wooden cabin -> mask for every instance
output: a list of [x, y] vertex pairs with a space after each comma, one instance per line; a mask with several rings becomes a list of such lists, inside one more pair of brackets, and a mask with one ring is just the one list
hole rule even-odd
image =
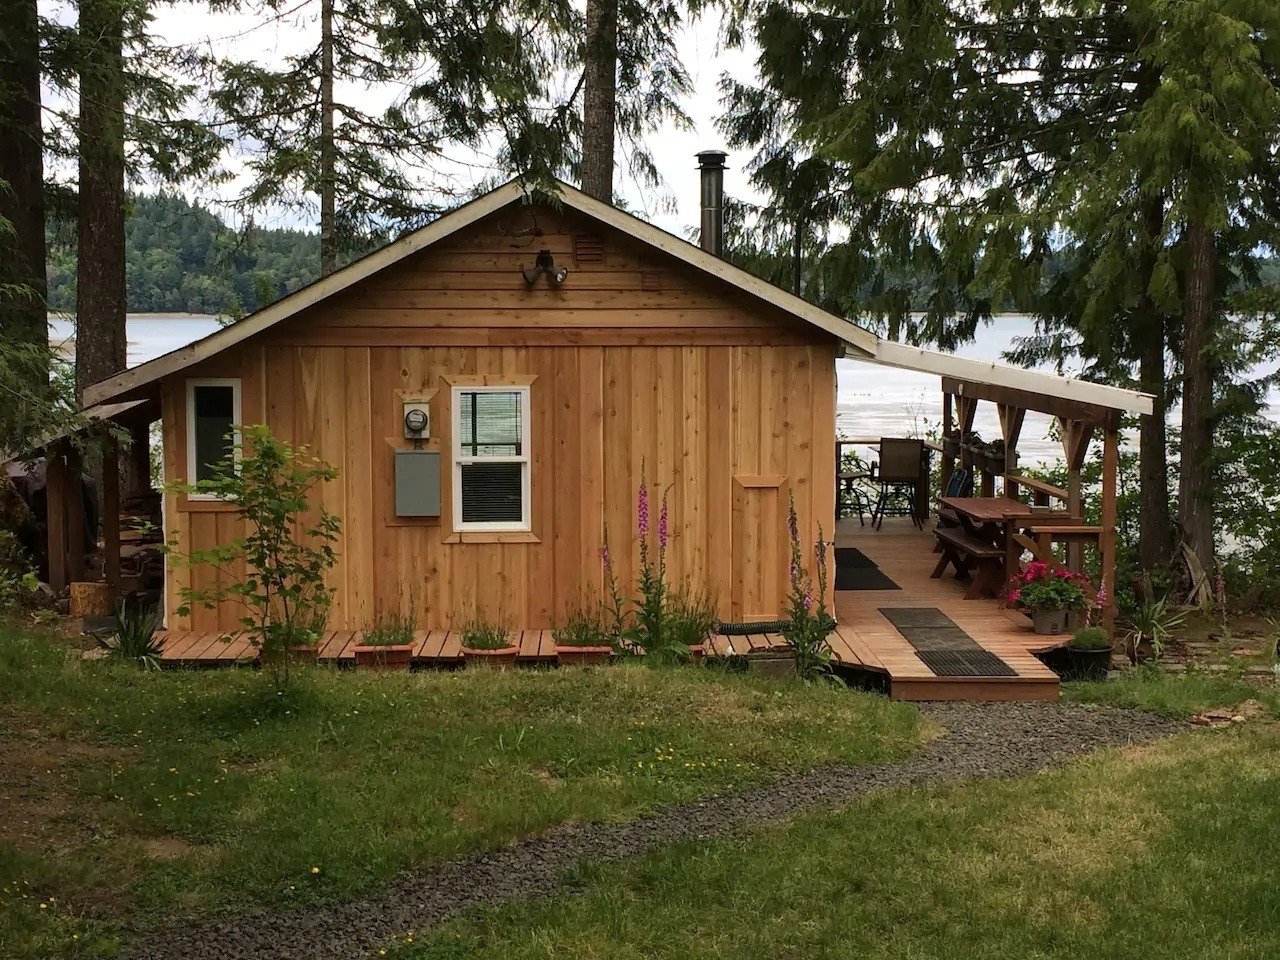
[[[516, 628], [553, 628], [579, 601], [602, 590], [601, 549], [607, 535], [619, 582], [631, 592], [638, 555], [635, 528], [636, 490], [646, 481], [656, 505], [666, 498], [671, 519], [670, 580], [683, 589], [707, 595], [724, 621], [770, 620], [782, 613], [788, 571], [787, 508], [794, 500], [806, 544], [833, 532], [836, 496], [836, 358], [849, 357], [936, 372], [964, 382], [1027, 396], [1073, 391], [1079, 401], [1108, 411], [1107, 428], [1118, 429], [1118, 410], [1142, 407], [1139, 394], [901, 347], [736, 268], [717, 256], [718, 231], [704, 219], [705, 250], [562, 184], [555, 199], [531, 199], [514, 181], [213, 335], [90, 388], [89, 403], [160, 402], [166, 477], [194, 480], [226, 454], [225, 434], [235, 424], [265, 423], [277, 437], [306, 446], [339, 470], [339, 479], [318, 488], [319, 502], [342, 519], [331, 628], [357, 631], [388, 609], [413, 610], [422, 629], [455, 629], [478, 609]], [[228, 541], [240, 532], [232, 504], [167, 493], [163, 510], [166, 533], [184, 552]], [[171, 566], [166, 575], [167, 628], [209, 632], [238, 625], [235, 608], [175, 614], [186, 578], [212, 575]], [[713, 157], [702, 176], [718, 177]]]

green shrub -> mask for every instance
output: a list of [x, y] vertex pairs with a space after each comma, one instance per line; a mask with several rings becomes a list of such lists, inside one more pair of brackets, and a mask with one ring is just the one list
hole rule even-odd
[[110, 656], [135, 663], [145, 669], [158, 669], [163, 647], [162, 642], [154, 635], [160, 624], [160, 614], [154, 606], [132, 605], [122, 602], [113, 620], [112, 631], [107, 637], [98, 639], [99, 644]]
[[1140, 645], [1145, 641], [1150, 641], [1154, 656], [1159, 657], [1167, 638], [1186, 620], [1186, 613], [1171, 607], [1166, 599], [1154, 599], [1146, 601], [1137, 601], [1121, 610], [1126, 624], [1125, 640], [1127, 653], [1132, 662], [1136, 663]]
[[[246, 613], [240, 620], [278, 683], [287, 679], [291, 648], [316, 644], [324, 631], [334, 591], [325, 584], [325, 575], [337, 560], [334, 546], [341, 528], [340, 519], [321, 507], [313, 523], [307, 524], [311, 493], [316, 484], [336, 479], [337, 470], [300, 447], [275, 438], [265, 425], [244, 426], [233, 439], [236, 455], [216, 467], [212, 478], [194, 483], [173, 483], [170, 488], [178, 493], [213, 495], [234, 506], [246, 525], [246, 535], [230, 543], [182, 555], [170, 544], [165, 547], [177, 562], [189, 566], [209, 566], [221, 573], [208, 587], [182, 587], [178, 614], [185, 617], [194, 602], [211, 609], [223, 601], [239, 601]], [[236, 571], [240, 563], [248, 574], [237, 576]]]
[[412, 612], [405, 614], [397, 610], [379, 615], [372, 628], [364, 632], [359, 640], [363, 646], [392, 646], [412, 644], [414, 640], [415, 618]]
[[784, 631], [787, 642], [794, 652], [796, 675], [803, 680], [812, 680], [830, 673], [830, 651], [827, 640], [832, 620], [825, 605], [828, 584], [827, 547], [820, 525], [814, 550], [818, 573], [816, 597], [812, 578], [806, 573], [795, 504], [793, 498], [789, 501], [788, 524], [790, 555], [788, 603], [788, 624]]
[[489, 619], [477, 611], [470, 621], [463, 627], [461, 642], [462, 647], [474, 650], [498, 650], [511, 646], [509, 629], [503, 624]]
[[590, 600], [580, 604], [570, 611], [563, 625], [554, 630], [553, 635], [556, 644], [562, 646], [585, 647], [593, 646], [612, 647], [613, 639], [608, 626], [610, 617], [600, 603]]
[[706, 643], [716, 624], [715, 611], [704, 594], [675, 593], [671, 596], [665, 631], [668, 653], [681, 660], [688, 658], [691, 648]]
[[1089, 651], [1110, 649], [1110, 639], [1105, 629], [1098, 627], [1087, 627], [1077, 630], [1070, 642], [1069, 646], [1075, 649]]

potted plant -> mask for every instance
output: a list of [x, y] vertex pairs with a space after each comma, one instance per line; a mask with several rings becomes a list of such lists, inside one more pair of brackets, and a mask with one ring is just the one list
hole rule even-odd
[[354, 646], [355, 665], [359, 669], [410, 670], [414, 648], [414, 617], [396, 612], [379, 617], [373, 628], [363, 633], [358, 644]]
[[1111, 653], [1111, 642], [1106, 630], [1100, 627], [1092, 626], [1077, 630], [1068, 644], [1069, 669], [1072, 679], [1091, 680], [1104, 680], [1110, 667]]
[[687, 659], [695, 663], [700, 662], [705, 655], [709, 638], [716, 624], [715, 614], [706, 598], [701, 595], [678, 593], [672, 596], [664, 630], [668, 645], [676, 660]]
[[1040, 635], [1058, 635], [1065, 631], [1069, 613], [1084, 606], [1086, 597], [1083, 587], [1084, 579], [1081, 575], [1037, 561], [1028, 565], [1025, 571], [1012, 577], [1006, 599], [1008, 603], [1029, 612], [1035, 632]]
[[503, 669], [513, 665], [519, 652], [519, 647], [511, 644], [509, 632], [505, 626], [488, 620], [478, 612], [464, 627], [461, 640], [461, 650], [466, 666], [488, 666]]
[[553, 631], [557, 659], [560, 666], [594, 666], [606, 663], [613, 649], [606, 625], [605, 613], [598, 603], [587, 602], [572, 610], [564, 624]]

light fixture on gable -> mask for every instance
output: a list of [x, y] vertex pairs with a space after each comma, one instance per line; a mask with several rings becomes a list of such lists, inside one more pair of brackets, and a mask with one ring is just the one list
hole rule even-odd
[[542, 275], [546, 274], [553, 286], [558, 286], [564, 282], [569, 272], [567, 267], [556, 267], [552, 253], [549, 249], [544, 248], [539, 251], [533, 267], [524, 268], [521, 272], [526, 284], [532, 287]]

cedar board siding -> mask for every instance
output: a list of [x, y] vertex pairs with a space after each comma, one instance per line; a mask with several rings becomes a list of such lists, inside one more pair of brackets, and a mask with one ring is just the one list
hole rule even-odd
[[[334, 464], [341, 476], [319, 490], [323, 505], [343, 518], [331, 629], [367, 627], [381, 611], [412, 606], [421, 627], [460, 627], [477, 606], [516, 629], [554, 627], [582, 596], [602, 589], [601, 543], [606, 526], [622, 593], [634, 594], [636, 491], [644, 468], [652, 492], [654, 525], [664, 491], [671, 514], [670, 582], [706, 591], [724, 619], [774, 618], [785, 599], [787, 498], [794, 494], [806, 543], [813, 543], [820, 520], [829, 534], [834, 512], [835, 342], [827, 335], [617, 234], [606, 234], [599, 262], [575, 261], [575, 238], [602, 232], [564, 212], [537, 209], [542, 235], [523, 248], [531, 211], [513, 206], [280, 326], [161, 384], [167, 476], [185, 476], [185, 382], [188, 377], [241, 376], [243, 416]], [[450, 383], [487, 376], [531, 383], [532, 535], [451, 536]], [[426, 446], [443, 450], [442, 519], [395, 518], [392, 450], [407, 447], [400, 423], [402, 397], [431, 393], [432, 439]], [[166, 525], [185, 550], [204, 548], [237, 536], [239, 521], [226, 507], [166, 496]], [[181, 585], [214, 573], [170, 567], [168, 582], [169, 629], [227, 629], [237, 626], [237, 609], [193, 610], [187, 619], [173, 615]], [[527, 289], [518, 272], [545, 245], [572, 272], [563, 287]]]

